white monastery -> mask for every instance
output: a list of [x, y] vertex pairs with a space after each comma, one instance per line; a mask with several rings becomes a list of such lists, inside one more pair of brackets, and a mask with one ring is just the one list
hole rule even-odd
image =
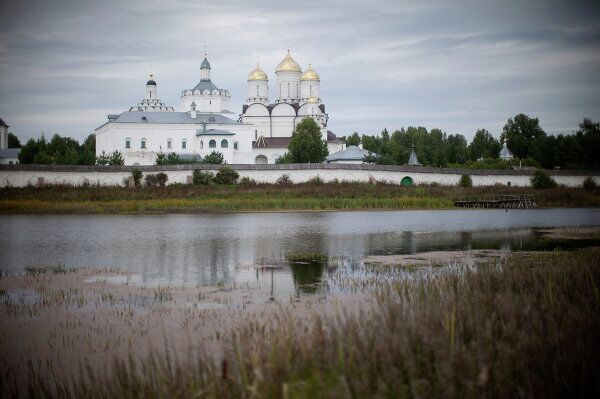
[[342, 150], [342, 145], [333, 133], [327, 130], [328, 117], [320, 97], [320, 77], [310, 64], [304, 72], [289, 52], [276, 68], [276, 98], [272, 103], [269, 99], [269, 81], [267, 75], [258, 65], [248, 76], [248, 97], [240, 116], [230, 111], [231, 97], [229, 90], [219, 88], [211, 81], [211, 66], [205, 55], [200, 67], [200, 80], [194, 87], [181, 92], [179, 112], [164, 103], [158, 98], [157, 84], [152, 75], [146, 85], [146, 96], [139, 104], [120, 114], [108, 116], [108, 121], [95, 130], [97, 156], [104, 152], [109, 154], [116, 150], [122, 153], [126, 165], [153, 165], [158, 154], [173, 152], [184, 158], [201, 158], [214, 151], [221, 152], [228, 164], [271, 163], [286, 152], [296, 125], [305, 117], [312, 117], [320, 125], [323, 139], [327, 141], [330, 154]]

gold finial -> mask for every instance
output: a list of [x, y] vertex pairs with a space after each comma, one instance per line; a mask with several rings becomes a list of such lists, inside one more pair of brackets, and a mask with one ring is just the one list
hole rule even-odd
[[204, 53], [206, 59], [207, 56], [207, 47], [205, 43], [204, 48]]

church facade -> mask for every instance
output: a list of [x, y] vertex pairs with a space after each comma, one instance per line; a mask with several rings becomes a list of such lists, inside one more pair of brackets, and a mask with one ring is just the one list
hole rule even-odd
[[200, 68], [200, 80], [193, 88], [182, 90], [180, 98], [180, 112], [162, 102], [158, 96], [158, 86], [152, 75], [146, 84], [146, 96], [136, 105], [121, 114], [108, 115], [108, 121], [95, 130], [97, 155], [118, 151], [123, 155], [126, 165], [153, 165], [158, 154], [175, 153], [184, 158], [201, 158], [214, 151], [222, 153], [225, 161], [230, 164], [271, 163], [286, 152], [295, 127], [304, 117], [312, 117], [320, 125], [323, 139], [327, 140], [330, 153], [338, 151], [341, 145], [333, 134], [327, 130], [328, 116], [320, 99], [320, 77], [310, 66], [303, 72], [289, 52], [276, 68], [277, 96], [273, 103], [269, 103], [269, 88], [267, 75], [257, 66], [248, 76], [248, 97], [240, 116], [230, 111], [231, 97], [229, 90], [218, 88], [211, 80], [211, 65], [205, 56]]

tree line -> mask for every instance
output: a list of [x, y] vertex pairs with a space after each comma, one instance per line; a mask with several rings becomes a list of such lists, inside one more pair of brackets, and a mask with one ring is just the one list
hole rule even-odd
[[[509, 168], [514, 164], [546, 168], [579, 169], [600, 169], [600, 123], [585, 118], [574, 134], [547, 135], [539, 124], [539, 119], [520, 114], [508, 119], [499, 138], [495, 138], [489, 131], [482, 129], [476, 131], [473, 139], [469, 144], [462, 134], [448, 134], [436, 128], [429, 131], [424, 127], [410, 127], [397, 130], [390, 134], [385, 128], [380, 135], [354, 134], [340, 138], [348, 145], [363, 144], [363, 148], [378, 155], [365, 161], [381, 164], [402, 165], [407, 163], [412, 145], [415, 145], [418, 159], [421, 165], [439, 167], [493, 168]], [[123, 164], [122, 154], [117, 151], [96, 157], [95, 136], [91, 133], [81, 145], [76, 140], [55, 134], [49, 142], [43, 135], [38, 139], [31, 139], [21, 147], [19, 162], [25, 164], [85, 164], [116, 165]], [[312, 118], [306, 118], [297, 125], [286, 153], [278, 159], [277, 163], [323, 163], [328, 154], [327, 145], [321, 138], [320, 128]], [[210, 163], [223, 163], [222, 153], [209, 154], [205, 159], [186, 159], [172, 153], [157, 156], [156, 164]], [[515, 158], [508, 162], [498, 158], [504, 140]], [[9, 144], [13, 149], [20, 145], [18, 138], [10, 133]]]
[[[570, 169], [600, 169], [600, 124], [585, 118], [574, 134], [548, 135], [539, 125], [539, 120], [520, 113], [507, 121], [498, 140], [486, 129], [478, 129], [469, 145], [462, 134], [447, 134], [439, 129], [428, 130], [423, 127], [410, 127], [397, 130], [391, 134], [385, 129], [378, 135], [361, 135], [355, 133], [343, 139], [347, 145], [363, 144], [363, 148], [379, 155], [371, 160], [376, 163], [402, 165], [407, 163], [412, 145], [415, 144], [418, 160], [422, 165], [441, 167], [504, 168], [517, 163], [549, 169], [555, 168]], [[499, 160], [499, 154], [504, 140], [515, 158], [510, 162]]]

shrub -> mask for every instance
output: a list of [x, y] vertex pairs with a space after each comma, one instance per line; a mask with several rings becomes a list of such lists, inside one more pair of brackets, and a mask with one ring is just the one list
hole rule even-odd
[[283, 175], [279, 177], [276, 181], [276, 184], [281, 185], [289, 185], [293, 184], [293, 183], [288, 174], [283, 174]]
[[133, 171], [132, 169], [132, 175], [136, 187], [140, 186], [141, 181], [142, 177], [142, 171], [138, 169], [134, 169]]
[[537, 189], [543, 189], [550, 188], [558, 186], [556, 182], [549, 174], [544, 171], [539, 169], [534, 171], [530, 179], [532, 186]]
[[198, 170], [194, 170], [192, 179], [193, 185], [210, 185], [213, 181], [213, 174], [210, 172], [205, 172]]
[[324, 184], [324, 181], [318, 176], [316, 176], [308, 180], [308, 183], [315, 185], [320, 185]]
[[593, 177], [589, 176], [585, 178], [583, 184], [583, 188], [587, 190], [592, 190], [597, 188], [598, 186]]
[[240, 180], [239, 184], [242, 185], [255, 185], [257, 184], [255, 180], [248, 177], [244, 177]]
[[217, 151], [212, 151], [212, 152], [205, 157], [204, 156], [203, 163], [210, 164], [222, 164], [226, 163], [224, 161], [223, 154]]
[[472, 187], [472, 180], [470, 176], [471, 175], [463, 174], [460, 179], [458, 184], [459, 184], [460, 187], [468, 188]]
[[238, 172], [227, 166], [225, 166], [220, 168], [216, 175], [214, 179], [215, 183], [220, 184], [235, 184], [239, 176]]
[[160, 172], [161, 173], [154, 174], [150, 174], [146, 175], [145, 180], [146, 187], [147, 186], [159, 186], [163, 187], [165, 186], [168, 179], [168, 175], [166, 173]]

